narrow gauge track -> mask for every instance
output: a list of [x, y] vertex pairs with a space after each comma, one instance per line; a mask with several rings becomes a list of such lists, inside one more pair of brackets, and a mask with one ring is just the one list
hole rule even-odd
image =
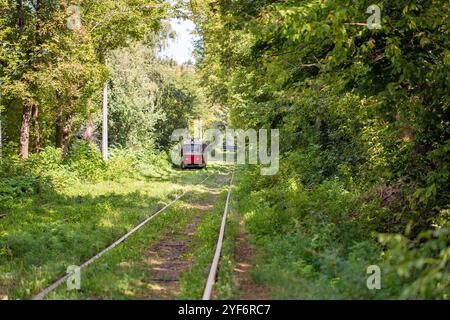
[[[120, 238], [92, 257], [80, 265], [80, 271], [97, 260], [106, 253], [113, 249], [123, 242], [135, 233], [150, 221], [169, 208], [175, 204], [179, 200], [191, 191], [187, 190], [184, 192], [162, 208], [148, 217]], [[55, 290], [68, 280], [75, 273], [71, 272], [73, 273], [68, 273], [58, 279], [50, 285], [31, 298], [33, 300], [41, 300], [47, 295]], [[202, 184], [214, 175], [209, 175], [203, 180], [199, 183]]]
[[[216, 277], [222, 248], [229, 205], [233, 183], [234, 171], [232, 172], [231, 178], [227, 197], [219, 235], [214, 257], [212, 262], [203, 297], [203, 300], [210, 300], [212, 296], [212, 292]], [[148, 217], [120, 238], [79, 266], [80, 270], [84, 269], [102, 256], [116, 247], [135, 233], [150, 221], [169, 208], [191, 191], [187, 190], [173, 200], [162, 208]], [[68, 280], [74, 273], [68, 273], [58, 279], [49, 286], [32, 297], [32, 300], [42, 300], [47, 295], [55, 290]], [[209, 175], [199, 183], [202, 184], [213, 176]]]

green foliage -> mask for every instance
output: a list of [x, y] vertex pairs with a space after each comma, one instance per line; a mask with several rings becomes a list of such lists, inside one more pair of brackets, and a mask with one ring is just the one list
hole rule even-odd
[[94, 182], [100, 180], [101, 176], [105, 169], [105, 164], [103, 161], [102, 156], [98, 149], [92, 144], [88, 142], [82, 142], [73, 147], [73, 148], [65, 161], [70, 169], [77, 173], [77, 174], [82, 180]]
[[274, 298], [301, 299], [316, 299], [320, 298], [333, 299], [351, 299], [372, 298], [371, 292], [365, 287], [364, 273], [367, 266], [378, 260], [380, 249], [374, 241], [365, 241], [364, 230], [360, 230], [353, 214], [357, 204], [355, 194], [349, 193], [337, 180], [329, 180], [310, 188], [303, 187], [296, 179], [287, 179], [283, 182], [253, 186], [253, 176], [245, 174], [241, 179], [240, 188], [238, 195], [240, 210], [245, 216], [247, 229], [258, 246], [262, 248], [262, 256], [254, 273], [255, 280], [267, 283], [273, 288]]
[[[212, 98], [230, 109], [231, 125], [240, 128], [279, 128], [281, 133], [281, 170], [275, 178], [260, 177], [254, 172], [249, 173], [242, 192], [242, 208], [248, 219], [247, 226], [254, 238], [268, 253], [263, 263], [264, 273], [281, 288], [286, 285], [295, 297], [370, 298], [363, 280], [365, 268], [372, 263], [396, 264], [377, 241], [377, 233], [403, 234], [412, 240], [423, 232], [440, 232], [448, 224], [449, 190], [448, 146], [450, 137], [448, 118], [450, 93], [448, 54], [450, 4], [446, 1], [381, 1], [381, 29], [369, 29], [364, 24], [368, 17], [366, 10], [372, 3], [368, 1], [225, 1], [197, 0], [191, 2], [194, 17], [203, 38], [199, 51], [199, 70]], [[432, 298], [441, 299], [447, 296], [440, 290], [430, 290], [433, 285], [439, 289], [444, 284], [449, 271], [439, 268], [427, 275], [428, 270], [414, 273], [403, 283], [412, 289], [407, 293], [402, 292], [402, 283], [392, 278], [376, 297]], [[423, 239], [415, 248], [405, 245], [396, 251], [407, 260], [409, 254], [428, 259], [427, 247], [433, 244]], [[435, 253], [432, 257], [446, 266], [446, 257]], [[369, 253], [362, 253], [357, 264], [356, 253], [367, 247]], [[294, 272], [296, 263], [306, 274]], [[311, 292], [302, 293], [298, 288], [310, 288]]]
[[0, 210], [3, 210], [9, 207], [18, 199], [25, 196], [29, 196], [35, 194], [39, 192], [39, 181], [34, 177], [28, 177], [24, 176], [22, 177], [3, 179], [0, 182]]
[[[6, 214], [0, 221], [0, 283], [2, 298], [19, 299], [26, 299], [53, 282], [55, 278], [65, 273], [68, 265], [79, 265], [121, 236], [168, 201], [173, 194], [184, 190], [186, 182], [196, 185], [206, 176], [193, 173], [172, 172], [174, 181], [134, 180], [123, 180], [119, 182], [81, 183], [74, 184], [62, 190], [42, 192], [36, 195], [28, 193], [20, 197], [16, 196], [8, 208], [2, 208], [1, 214]], [[135, 259], [137, 265], [143, 260], [143, 252], [148, 249], [148, 242], [162, 236], [170, 227], [181, 228], [192, 219], [191, 215], [185, 214], [179, 209], [175, 209], [166, 215], [162, 215], [146, 228], [127, 241], [132, 247], [121, 246], [100, 261], [94, 268], [94, 274], [83, 274], [83, 293], [87, 295], [91, 294], [98, 297], [100, 291], [106, 299], [114, 293], [123, 298], [125, 297], [121, 284], [131, 277], [128, 269], [120, 268], [119, 263], [127, 259]], [[72, 295], [73, 291], [68, 293], [63, 285], [61, 293]], [[109, 265], [111, 257], [114, 262]]]
[[386, 254], [389, 265], [387, 268], [394, 275], [399, 277], [402, 284], [402, 290], [401, 297], [407, 299], [439, 299], [448, 300], [450, 297], [450, 232], [448, 228], [444, 228], [439, 230], [422, 232], [415, 241], [396, 235], [385, 235], [381, 236], [381, 242], [388, 245], [389, 248]]
[[[21, 141], [21, 152], [27, 145], [35, 154], [48, 145], [62, 148], [66, 154], [68, 142], [75, 131], [94, 118], [97, 108], [101, 103], [101, 88], [109, 76], [105, 61], [110, 52], [119, 48], [123, 48], [143, 39], [146, 34], [158, 32], [161, 27], [161, 20], [167, 17], [168, 4], [158, 0], [154, 1], [135, 0], [131, 1], [71, 1], [70, 3], [54, 1], [1, 1], [0, 10], [0, 104], [4, 110], [2, 116], [3, 123], [6, 127], [3, 141]], [[71, 13], [69, 5], [79, 6], [81, 27], [75, 30], [68, 28], [67, 19]], [[27, 157], [28, 151], [21, 155]]]
[[148, 35], [143, 42], [134, 43], [132, 47], [113, 51], [108, 57], [108, 66], [111, 72], [110, 108], [109, 112], [110, 126], [110, 144], [118, 145], [136, 150], [168, 150], [172, 147], [171, 134], [175, 129], [188, 128], [191, 121], [199, 109], [200, 99], [197, 93], [198, 89], [191, 82], [196, 82], [191, 65], [179, 66], [170, 61], [161, 61], [155, 55], [155, 41], [159, 40], [154, 35]]

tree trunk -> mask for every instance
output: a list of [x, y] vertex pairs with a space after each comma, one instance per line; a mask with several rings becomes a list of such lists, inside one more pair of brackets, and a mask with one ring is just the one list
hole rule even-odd
[[68, 144], [70, 136], [71, 130], [72, 132], [72, 127], [74, 115], [75, 114], [71, 113], [67, 116], [65, 123], [63, 127], [62, 134], [61, 148], [63, 151], [63, 157], [65, 157], [67, 155], [68, 151]]
[[18, 0], [16, 4], [16, 5], [17, 23], [20, 30], [21, 31], [22, 31], [25, 25], [24, 17], [23, 12], [23, 5], [22, 0]]
[[22, 158], [28, 158], [29, 154], [29, 146], [30, 126], [30, 122], [32, 114], [32, 108], [28, 106], [24, 106], [23, 108], [22, 115], [22, 122], [20, 132], [20, 141], [19, 156]]
[[32, 111], [32, 120], [34, 135], [34, 140], [35, 138], [34, 145], [34, 150], [32, 150], [36, 153], [39, 153], [41, 148], [41, 141], [40, 128], [38, 116], [39, 116], [39, 110], [37, 106], [33, 106]]
[[86, 127], [83, 134], [82, 138], [86, 141], [93, 141], [93, 136], [95, 128], [94, 127], [94, 122], [90, 117], [86, 122]]
[[55, 137], [56, 143], [56, 147], [62, 149], [62, 154], [64, 158], [68, 152], [68, 143], [70, 135], [72, 128], [74, 114], [70, 113], [65, 117], [64, 117], [62, 108], [61, 108], [58, 115], [56, 122], [56, 133]]

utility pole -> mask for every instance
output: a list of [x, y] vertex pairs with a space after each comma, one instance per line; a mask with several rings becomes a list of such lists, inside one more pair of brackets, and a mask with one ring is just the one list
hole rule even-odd
[[108, 82], [105, 82], [103, 93], [103, 98], [102, 119], [102, 149], [103, 161], [107, 161], [109, 157], [108, 150]]
[[201, 140], [203, 139], [202, 124], [202, 120], [200, 119], [198, 119], [194, 121], [194, 138]]

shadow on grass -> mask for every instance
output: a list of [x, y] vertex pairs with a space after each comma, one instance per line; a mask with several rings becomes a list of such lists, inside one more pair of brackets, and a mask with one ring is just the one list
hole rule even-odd
[[[180, 192], [159, 193], [155, 196], [145, 192], [137, 191], [121, 194], [113, 191], [98, 195], [83, 195], [71, 196], [60, 193], [50, 189], [44, 193], [25, 198], [15, 204], [8, 212], [8, 216], [0, 220], [0, 227], [3, 231], [0, 235], [0, 287], [11, 298], [22, 298], [27, 297], [52, 281], [59, 275], [63, 275], [68, 265], [78, 265], [94, 255], [124, 234], [144, 219], [164, 206]], [[204, 191], [199, 190], [191, 192], [189, 197], [180, 201], [179, 205], [187, 204], [192, 197], [200, 197]], [[187, 184], [197, 185], [191, 176]], [[201, 180], [197, 175], [194, 180]], [[184, 178], [175, 176], [176, 180]]]

